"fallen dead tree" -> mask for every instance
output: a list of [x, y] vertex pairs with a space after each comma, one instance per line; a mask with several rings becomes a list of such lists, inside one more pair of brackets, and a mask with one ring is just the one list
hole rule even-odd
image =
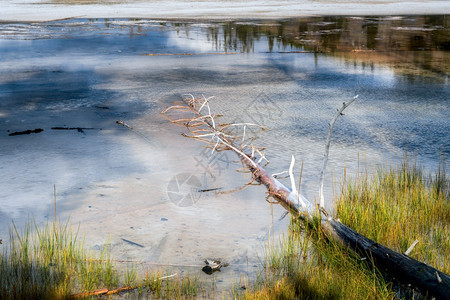
[[[289, 213], [311, 223], [316, 216], [320, 218], [320, 227], [326, 234], [329, 239], [337, 242], [357, 253], [383, 273], [388, 275], [389, 279], [393, 280], [404, 286], [418, 290], [421, 294], [441, 299], [450, 299], [450, 276], [434, 268], [405, 255], [394, 251], [369, 239], [353, 230], [330, 216], [323, 207], [323, 175], [328, 157], [330, 138], [333, 124], [342, 113], [356, 98], [343, 105], [331, 123], [324, 162], [324, 166], [321, 173], [320, 194], [320, 206], [315, 207], [312, 203], [297, 192], [292, 172], [295, 161], [293, 156], [289, 172], [292, 188], [287, 187], [267, 172], [260, 164], [264, 157], [259, 148], [245, 144], [245, 132], [247, 127], [260, 125], [250, 123], [230, 124], [218, 124], [216, 120], [217, 116], [211, 113], [209, 98], [195, 98], [190, 94], [180, 105], [171, 106], [161, 113], [173, 123], [185, 127], [188, 131], [184, 136], [207, 143], [207, 147], [212, 148], [212, 152], [217, 151], [231, 150], [237, 154], [243, 165], [251, 171], [253, 181], [257, 181], [266, 186], [269, 194], [277, 200]], [[243, 126], [243, 134], [234, 136], [229, 129], [235, 126]], [[186, 113], [191, 114], [188, 118], [184, 117]], [[183, 117], [177, 118], [180, 113]]]

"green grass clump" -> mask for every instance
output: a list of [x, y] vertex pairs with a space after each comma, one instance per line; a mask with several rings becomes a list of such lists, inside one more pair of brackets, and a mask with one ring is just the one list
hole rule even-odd
[[55, 222], [54, 224], [48, 224], [43, 228], [35, 226], [33, 234], [29, 224], [25, 226], [23, 231], [19, 232], [14, 224], [11, 232], [9, 241], [1, 246], [0, 251], [0, 299], [61, 299], [77, 297], [87, 297], [93, 290], [104, 289], [113, 290], [124, 287], [132, 287], [133, 292], [148, 298], [182, 298], [197, 295], [201, 290], [198, 278], [189, 276], [170, 276], [166, 278], [161, 270], [146, 272], [145, 276], [140, 276], [136, 264], [118, 268], [116, 264], [109, 255], [108, 246], [104, 248], [100, 255], [89, 255], [83, 247], [83, 241], [78, 241], [78, 236], [72, 232], [67, 223], [58, 226]]
[[0, 299], [56, 299], [65, 298], [74, 293], [93, 290], [99, 288], [111, 288], [119, 284], [119, 274], [115, 265], [110, 258], [105, 248], [99, 257], [88, 257], [82, 243], [77, 240], [77, 234], [73, 234], [67, 223], [60, 226], [53, 224], [48, 224], [43, 228], [36, 227], [33, 235], [29, 223], [25, 227], [23, 232], [19, 232], [14, 224], [7, 247], [3, 248], [0, 254]]
[[446, 273], [450, 273], [450, 261], [448, 257], [450, 250], [450, 186], [443, 166], [439, 167], [437, 174], [433, 176], [428, 174], [416, 166], [405, 161], [399, 169], [393, 169], [379, 168], [371, 177], [367, 172], [353, 180], [345, 186], [337, 202], [336, 210], [337, 216], [342, 222], [363, 235], [398, 252], [404, 253], [417, 238], [419, 242], [409, 256], [426, 263]]
[[153, 271], [145, 273], [142, 285], [147, 287], [150, 292], [152, 293], [152, 297], [157, 298], [172, 299], [176, 299], [190, 297], [194, 297], [204, 292], [201, 286], [200, 280], [198, 276], [189, 275], [189, 274], [183, 277], [178, 277], [172, 278], [170, 274], [166, 273], [161, 269]]

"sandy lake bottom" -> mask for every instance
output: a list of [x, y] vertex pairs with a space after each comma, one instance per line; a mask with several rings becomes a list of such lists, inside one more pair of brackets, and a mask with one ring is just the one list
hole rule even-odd
[[[174, 126], [161, 115], [162, 111], [187, 94], [210, 97], [213, 110], [226, 122], [252, 122], [268, 126], [268, 131], [249, 130], [248, 135], [255, 136], [254, 145], [267, 147], [268, 170], [273, 173], [288, 170], [291, 154], [304, 163], [301, 192], [309, 199], [315, 200], [329, 122], [342, 103], [359, 94], [358, 99], [336, 124], [325, 185], [328, 210], [332, 210], [332, 202], [345, 168], [347, 175], [355, 174], [364, 164], [399, 163], [407, 148], [427, 169], [436, 170], [441, 152], [448, 157], [450, 146], [450, 92], [448, 78], [450, 68], [449, 21], [447, 16], [393, 17], [307, 17], [294, 19], [250, 21], [184, 22], [144, 19], [72, 19], [63, 21], [0, 24], [0, 236], [6, 243], [11, 219], [20, 226], [32, 217], [39, 225], [54, 219], [53, 190], [55, 185], [58, 219], [68, 221], [84, 235], [87, 248], [99, 252], [108, 242], [114, 259], [144, 262], [147, 267], [172, 267], [185, 272], [198, 273], [205, 280], [213, 280], [200, 271], [204, 258], [217, 258], [231, 264], [213, 276], [219, 288], [226, 289], [231, 279], [238, 280], [240, 275], [255, 276], [269, 238], [274, 240], [286, 230], [288, 219], [280, 220], [284, 209], [266, 202], [265, 188], [255, 185], [233, 193], [198, 192], [203, 189], [217, 189], [221, 192], [239, 188], [249, 181], [250, 175], [236, 171], [241, 167], [233, 153], [224, 152], [213, 154], [200, 143], [180, 136], [184, 128]], [[43, 132], [17, 135], [9, 134], [39, 128]], [[135, 130], [116, 124], [117, 119], [126, 122]]]

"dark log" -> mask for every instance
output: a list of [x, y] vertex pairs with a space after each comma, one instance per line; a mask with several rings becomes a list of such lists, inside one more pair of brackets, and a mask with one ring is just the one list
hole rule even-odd
[[360, 234], [349, 227], [334, 219], [330, 218], [327, 220], [322, 221], [322, 227], [329, 237], [347, 247], [348, 247], [363, 257], [367, 258], [369, 262], [373, 262], [377, 269], [391, 278], [405, 286], [414, 288], [421, 292], [422, 295], [435, 297], [438, 299], [450, 299], [450, 276], [432, 267], [403, 254], [394, 251]]

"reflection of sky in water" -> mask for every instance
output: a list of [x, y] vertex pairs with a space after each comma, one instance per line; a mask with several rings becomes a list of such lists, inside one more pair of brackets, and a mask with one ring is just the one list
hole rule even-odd
[[211, 42], [207, 40], [205, 35], [201, 32], [197, 31], [192, 32], [189, 34], [184, 33], [180, 33], [172, 31], [168, 33], [167, 39], [168, 39], [167, 43], [167, 47], [172, 48], [179, 49], [183, 49], [184, 51], [183, 53], [191, 52], [198, 53], [204, 53], [213, 52], [216, 50], [214, 46]]

